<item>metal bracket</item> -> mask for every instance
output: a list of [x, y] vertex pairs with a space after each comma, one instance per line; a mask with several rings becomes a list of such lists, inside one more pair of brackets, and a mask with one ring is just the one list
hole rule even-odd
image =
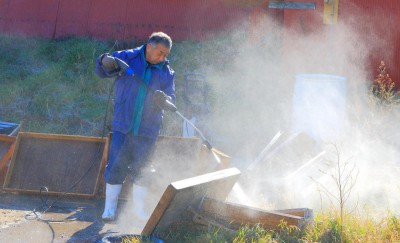
[[276, 1], [271, 1], [273, 2], [269, 2], [269, 8], [274, 9], [311, 9], [315, 10], [316, 8], [316, 3], [314, 2], [294, 2]]

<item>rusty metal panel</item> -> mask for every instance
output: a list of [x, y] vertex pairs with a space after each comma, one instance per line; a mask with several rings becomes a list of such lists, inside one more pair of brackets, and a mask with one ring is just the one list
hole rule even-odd
[[41, 36], [49, 38], [53, 37], [54, 30], [57, 13], [58, 1], [54, 0], [39, 0], [35, 1], [27, 0], [10, 0], [8, 3], [7, 13], [6, 24], [4, 31], [11, 33], [23, 34], [26, 35]]
[[[59, 0], [60, 2], [58, 11], [56, 29], [54, 37], [57, 38], [72, 36], [88, 36], [88, 29], [87, 29], [90, 10], [92, 4], [95, 4], [95, 1], [89, 0]], [[107, 12], [105, 9], [105, 14]]]

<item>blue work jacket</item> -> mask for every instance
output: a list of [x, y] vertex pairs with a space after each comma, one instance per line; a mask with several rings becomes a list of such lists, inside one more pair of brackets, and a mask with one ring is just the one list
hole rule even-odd
[[[145, 45], [138, 47], [139, 48], [113, 52], [112, 56], [117, 57], [124, 61], [133, 69], [134, 75], [142, 77], [147, 68], [151, 68], [151, 77], [149, 81], [149, 86], [154, 90], [161, 90], [171, 97], [173, 102], [175, 101], [174, 71], [169, 67], [167, 59], [163, 65], [154, 66], [148, 65], [144, 57]], [[134, 111], [135, 101], [138, 90], [140, 83], [131, 76], [124, 74], [116, 78], [115, 83], [114, 110], [112, 125], [113, 131], [118, 131], [125, 134], [131, 131]], [[153, 101], [153, 95], [152, 91], [148, 91], [145, 98], [138, 136], [142, 136], [146, 137], [155, 138], [159, 135], [162, 123], [163, 115], [164, 111], [157, 106]], [[98, 76], [103, 78], [108, 76], [101, 66], [100, 60], [101, 56], [96, 59], [96, 72]]]

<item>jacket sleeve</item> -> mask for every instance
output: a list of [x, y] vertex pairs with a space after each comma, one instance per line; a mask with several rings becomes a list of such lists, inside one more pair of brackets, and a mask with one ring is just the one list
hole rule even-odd
[[[101, 55], [96, 59], [96, 65], [95, 72], [99, 77], [103, 78], [110, 77], [104, 70], [100, 61], [104, 54], [105, 55], [109, 53], [105, 53]], [[113, 53], [112, 54], [111, 56], [119, 58], [122, 60], [126, 61], [126, 57], [127, 57], [126, 51], [117, 51]]]

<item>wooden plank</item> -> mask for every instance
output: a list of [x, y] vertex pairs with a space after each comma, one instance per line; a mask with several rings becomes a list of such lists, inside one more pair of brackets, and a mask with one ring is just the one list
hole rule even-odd
[[230, 222], [231, 225], [237, 225], [237, 227], [246, 224], [251, 226], [256, 224], [260, 224], [268, 228], [278, 230], [280, 224], [282, 220], [286, 222], [291, 226], [296, 226], [301, 228], [308, 220], [306, 218], [290, 214], [283, 213], [284, 211], [280, 212], [274, 211], [273, 212], [237, 204], [224, 202], [209, 198], [205, 198], [202, 203], [201, 208], [207, 215], [212, 216], [219, 219], [222, 219], [227, 222]]
[[104, 174], [106, 165], [107, 165], [111, 142], [112, 137], [112, 133], [110, 132], [107, 136], [106, 146], [105, 147], [101, 163], [100, 167], [99, 176], [96, 185], [96, 195], [100, 197], [104, 198], [105, 194], [105, 187]]
[[109, 151], [111, 139], [111, 133], [109, 133], [107, 137], [101, 160], [99, 172], [98, 176], [96, 180], [95, 187], [95, 194], [98, 195], [102, 196], [104, 194], [99, 191], [101, 185], [104, 185], [104, 179], [103, 177], [106, 164], [107, 164]]
[[18, 134], [14, 152], [11, 161], [6, 177], [4, 185], [4, 190], [9, 191], [33, 193], [38, 193], [42, 186], [46, 186], [49, 190], [49, 194], [54, 195], [67, 192], [68, 195], [85, 196], [93, 196], [96, 190], [101, 164], [104, 159], [105, 152], [104, 151], [107, 139], [103, 139], [96, 137], [89, 137], [53, 134], [25, 133], [22, 132]]
[[11, 143], [7, 151], [3, 154], [4, 153], [0, 153], [0, 172], [2, 175], [2, 172], [6, 170], [7, 164], [7, 162], [11, 159], [14, 149], [14, 143]]
[[12, 142], [12, 143], [16, 141], [16, 138], [12, 136], [0, 135], [0, 141], [8, 142]]
[[165, 190], [151, 216], [147, 222], [142, 232], [143, 235], [157, 235], [166, 231], [172, 224], [181, 222], [190, 221], [188, 209], [191, 208], [199, 208], [203, 199], [206, 197], [224, 200], [237, 180], [240, 174], [239, 170], [235, 168], [231, 168], [202, 175], [171, 183]]
[[14, 149], [14, 144], [17, 138], [3, 135], [0, 135], [0, 189], [2, 189], [2, 188], [6, 174], [8, 167], [8, 163], [10, 160], [12, 156]]
[[295, 208], [293, 209], [289, 209], [273, 210], [273, 212], [275, 212], [292, 215], [304, 218], [305, 219], [309, 219], [313, 218], [313, 212], [311, 209], [305, 208]]

